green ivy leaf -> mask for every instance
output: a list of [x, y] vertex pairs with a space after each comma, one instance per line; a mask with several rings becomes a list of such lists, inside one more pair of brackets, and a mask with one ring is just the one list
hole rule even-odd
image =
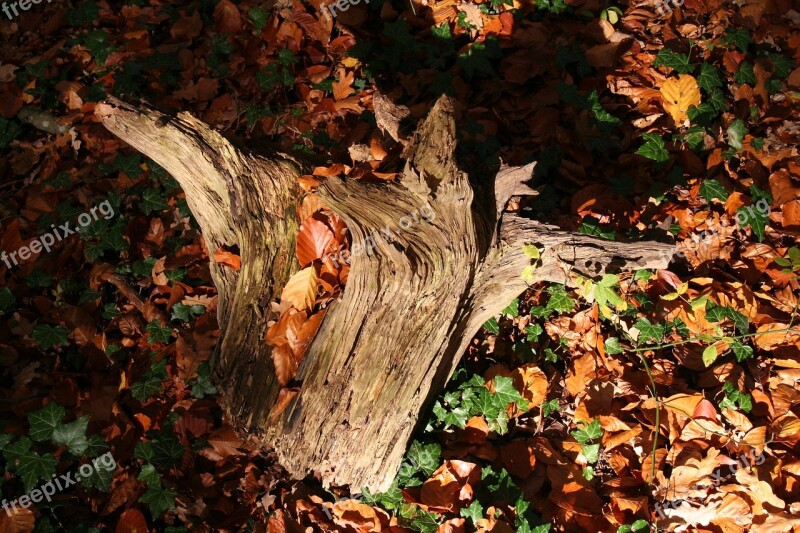
[[749, 346], [736, 341], [731, 346], [733, 352], [738, 362], [741, 362], [753, 356], [753, 348]]
[[169, 510], [175, 509], [175, 500], [177, 493], [172, 490], [163, 488], [160, 484], [148, 484], [146, 492], [140, 496], [139, 501], [148, 504], [153, 517], [158, 518], [165, 512]]
[[774, 74], [778, 79], [787, 79], [794, 68], [794, 62], [792, 59], [780, 54], [770, 53], [769, 58], [774, 68]]
[[496, 318], [493, 317], [482, 326], [488, 331], [493, 334], [497, 335], [500, 331], [499, 324]]
[[694, 66], [690, 64], [690, 58], [688, 54], [681, 54], [667, 48], [663, 48], [659, 52], [656, 59], [653, 64], [654, 67], [666, 66], [673, 69], [682, 74], [690, 73], [694, 70]]
[[701, 184], [700, 189], [700, 193], [710, 204], [713, 199], [718, 199], [723, 202], [728, 199], [728, 194], [725, 188], [718, 180], [712, 179], [705, 179]]
[[719, 71], [716, 67], [709, 63], [703, 63], [699, 74], [696, 79], [699, 86], [705, 91], [709, 92], [722, 87], [722, 80], [720, 76]]
[[641, 136], [645, 139], [645, 143], [638, 149], [636, 153], [657, 162], [665, 162], [669, 160], [669, 153], [666, 149], [664, 140], [658, 134], [646, 133]]
[[546, 308], [549, 311], [555, 311], [559, 313], [563, 313], [570, 312], [573, 308], [575, 304], [574, 300], [567, 294], [566, 289], [563, 285], [555, 284], [551, 284], [546, 290], [550, 295]]
[[746, 53], [750, 44], [753, 42], [748, 31], [743, 28], [730, 28], [726, 30], [724, 41], [726, 45], [734, 44], [741, 52]]
[[580, 421], [577, 422], [583, 425], [583, 427], [571, 432], [572, 436], [576, 439], [577, 442], [583, 445], [602, 437], [602, 431], [599, 419], [594, 419], [590, 422]]
[[4, 149], [21, 133], [22, 129], [16, 122], [7, 119], [3, 117], [0, 117], [0, 149]]
[[266, 11], [258, 7], [254, 7], [249, 9], [248, 14], [249, 18], [252, 20], [255, 27], [259, 32], [263, 30], [267, 23], [269, 18], [269, 13]]
[[473, 526], [477, 528], [477, 522], [484, 517], [484, 513], [483, 508], [480, 502], [476, 499], [467, 507], [462, 508], [460, 512], [460, 516], [467, 518], [471, 521]]
[[192, 395], [196, 398], [201, 399], [206, 395], [212, 395], [218, 393], [212, 382], [210, 376], [211, 370], [207, 361], [200, 364], [197, 371], [198, 375], [197, 380], [191, 389]]
[[611, 355], [619, 354], [624, 352], [624, 348], [620, 344], [619, 339], [615, 337], [611, 337], [606, 339], [604, 343], [605, 352]]
[[85, 477], [80, 476], [79, 481], [81, 485], [87, 488], [95, 488], [103, 492], [108, 493], [111, 487], [113, 479], [114, 471], [113, 469], [106, 469], [102, 467], [98, 469], [93, 468], [89, 476]]
[[48, 405], [43, 408], [28, 415], [28, 419], [30, 428], [29, 435], [31, 439], [38, 442], [42, 442], [50, 440], [53, 435], [53, 431], [60, 426], [65, 415], [65, 409], [61, 406], [51, 401]]
[[581, 450], [582, 455], [586, 458], [588, 463], [593, 464], [598, 461], [599, 457], [600, 444], [591, 444], [587, 445], [582, 445]]
[[70, 423], [61, 425], [55, 428], [52, 435], [52, 439], [55, 443], [66, 446], [73, 455], [78, 456], [82, 455], [88, 447], [89, 443], [86, 434], [89, 419], [88, 416], [83, 416]]
[[769, 215], [750, 206], [750, 208], [746, 207], [742, 207], [737, 210], [737, 220], [744, 220], [741, 227], [745, 228], [749, 227], [758, 240], [758, 242], [763, 242], [766, 234], [766, 227], [769, 220]]
[[141, 209], [144, 214], [147, 215], [154, 211], [160, 211], [168, 209], [169, 206], [166, 200], [158, 189], [147, 188], [143, 191]]
[[30, 492], [37, 485], [40, 480], [49, 479], [54, 475], [57, 462], [55, 458], [49, 454], [42, 456], [36, 452], [31, 450], [32, 441], [24, 436], [17, 441], [4, 447], [3, 453], [7, 461], [7, 468], [15, 471], [22, 479], [26, 492]]
[[527, 409], [528, 403], [524, 398], [514, 387], [513, 382], [513, 378], [501, 376], [497, 375], [493, 380], [494, 389], [494, 396], [497, 400], [501, 410], [505, 410], [508, 404], [512, 403], [516, 403], [519, 408], [523, 410]]
[[743, 140], [747, 132], [746, 124], [740, 119], [735, 119], [727, 129], [729, 145], [737, 150], [741, 150], [743, 146]]
[[149, 335], [149, 342], [152, 344], [160, 343], [167, 344], [172, 336], [172, 329], [169, 325], [161, 326], [158, 321], [154, 320], [149, 322], [146, 329]]
[[45, 324], [35, 326], [32, 332], [32, 337], [43, 350], [48, 350], [57, 345], [66, 345], [68, 341], [68, 330], [60, 326], [53, 326]]
[[441, 450], [441, 446], [435, 443], [425, 444], [415, 440], [411, 445], [406, 456], [409, 462], [417, 470], [422, 472], [427, 479], [440, 465]]

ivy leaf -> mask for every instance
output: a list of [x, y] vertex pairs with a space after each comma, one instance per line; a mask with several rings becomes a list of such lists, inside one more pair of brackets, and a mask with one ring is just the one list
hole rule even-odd
[[616, 309], [623, 310], [627, 307], [624, 301], [616, 292], [616, 287], [619, 282], [619, 277], [612, 274], [606, 274], [596, 285], [594, 291], [594, 297], [595, 299], [601, 307], [610, 304]]
[[699, 86], [705, 91], [709, 92], [722, 87], [722, 81], [718, 69], [714, 66], [708, 63], [703, 63], [699, 74], [696, 79]]
[[149, 334], [149, 342], [152, 344], [160, 343], [167, 344], [172, 336], [172, 328], [167, 325], [161, 326], [158, 321], [154, 320], [147, 324], [146, 330]]
[[411, 526], [422, 533], [433, 533], [437, 531], [440, 525], [436, 514], [432, 512], [426, 511], [420, 508], [418, 508], [411, 522]]
[[724, 202], [728, 198], [728, 194], [725, 188], [718, 180], [712, 179], [707, 179], [702, 182], [699, 193], [710, 203], [712, 199], [718, 199]]
[[551, 310], [561, 313], [570, 312], [573, 308], [575, 304], [574, 300], [568, 295], [564, 286], [556, 284], [552, 284], [546, 289], [550, 296], [546, 308], [549, 312]]
[[428, 478], [438, 467], [440, 463], [441, 450], [441, 446], [435, 443], [425, 444], [415, 440], [409, 448], [407, 455], [407, 459], [415, 468], [423, 473]]
[[460, 514], [462, 517], [467, 518], [471, 521], [473, 526], [476, 527], [478, 526], [477, 521], [483, 518], [484, 514], [483, 508], [480, 502], [476, 498], [469, 506], [461, 509]]
[[753, 348], [747, 345], [745, 345], [739, 342], [734, 342], [731, 347], [738, 362], [741, 362], [753, 356]]
[[752, 209], [751, 205], [750, 208], [744, 207], [737, 209], [737, 220], [742, 221], [743, 219], [742, 227], [749, 227], [757, 238], [759, 242], [763, 242], [766, 232], [766, 227], [769, 220], [769, 215], [756, 209]]
[[494, 317], [489, 320], [482, 326], [491, 333], [496, 335], [500, 332], [498, 320]]
[[192, 387], [191, 391], [193, 396], [196, 398], [201, 399], [206, 395], [211, 395], [216, 394], [217, 390], [213, 384], [210, 377], [210, 367], [207, 361], [200, 364], [197, 370], [198, 374], [197, 382]]
[[162, 195], [160, 191], [157, 189], [148, 188], [143, 191], [141, 209], [144, 214], [147, 215], [154, 211], [160, 211], [168, 209], [169, 205]]
[[153, 517], [158, 518], [165, 512], [169, 510], [175, 509], [175, 500], [177, 493], [172, 490], [163, 488], [160, 484], [148, 484], [147, 490], [144, 494], [140, 496], [139, 501], [148, 504]]
[[665, 66], [673, 69], [682, 74], [690, 73], [694, 70], [694, 66], [690, 64], [690, 55], [677, 53], [667, 48], [663, 48], [659, 52], [657, 57], [653, 64], [654, 67]]
[[30, 492], [37, 484], [41, 480], [50, 478], [54, 475], [57, 461], [51, 454], [46, 454], [41, 456], [36, 452], [30, 449], [33, 444], [31, 440], [23, 436], [16, 442], [8, 445], [4, 448], [3, 453], [7, 461], [7, 468], [15, 471], [22, 479], [26, 492]]
[[665, 162], [669, 160], [669, 153], [666, 149], [664, 140], [659, 135], [650, 133], [646, 133], [641, 136], [645, 139], [645, 143], [638, 149], [636, 153], [657, 162]]
[[512, 377], [496, 376], [493, 380], [495, 398], [497, 399], [502, 410], [510, 403], [515, 403], [523, 410], [527, 409], [527, 402], [524, 398], [514, 387]]
[[28, 415], [28, 419], [30, 428], [29, 435], [31, 439], [38, 442], [42, 442], [50, 440], [53, 435], [53, 431], [60, 426], [65, 415], [65, 409], [61, 406], [51, 401], [48, 405], [43, 408]]
[[78, 456], [82, 455], [88, 447], [89, 443], [86, 434], [89, 419], [87, 415], [67, 424], [61, 425], [54, 429], [52, 436], [52, 440], [58, 444], [66, 446], [73, 455]]
[[623, 347], [619, 344], [619, 339], [614, 337], [606, 339], [604, 343], [604, 347], [607, 354], [612, 355], [623, 353], [624, 351]]
[[146, 464], [141, 467], [140, 474], [138, 477], [139, 480], [143, 481], [149, 485], [161, 485], [161, 480], [160, 476], [152, 464]]
[[21, 133], [22, 129], [16, 122], [7, 119], [3, 117], [0, 117], [0, 149], [4, 149]]
[[32, 332], [32, 336], [33, 338], [43, 350], [48, 350], [57, 345], [67, 345], [68, 330], [60, 326], [53, 326], [45, 324], [40, 324], [35, 327]]
[[83, 487], [90, 488], [95, 488], [103, 492], [108, 493], [112, 485], [114, 470], [112, 469], [98, 468], [100, 469], [92, 468], [91, 474], [87, 477], [80, 476], [79, 481]]
[[743, 28], [729, 28], [726, 32], [724, 40], [726, 45], [734, 44], [741, 52], [746, 53], [750, 44], [753, 42], [748, 31]]
[[586, 459], [588, 463], [593, 464], [598, 461], [599, 457], [600, 444], [591, 444], [587, 445], [583, 445], [581, 448], [581, 453]]
[[739, 66], [738, 70], [734, 75], [734, 79], [737, 83], [742, 84], [746, 83], [755, 86], [757, 82], [753, 64], [744, 60]]
[[579, 444], [585, 444], [602, 437], [602, 431], [599, 419], [594, 419], [590, 422], [581, 421], [584, 425], [584, 427], [571, 432], [572, 435]]
[[516, 298], [503, 310], [501, 314], [507, 315], [513, 318], [519, 317], [519, 300], [520, 299]]
[[744, 137], [747, 133], [747, 129], [745, 123], [740, 119], [735, 119], [727, 129], [728, 137], [728, 143], [734, 148], [738, 150], [742, 150]]
[[258, 7], [254, 7], [248, 10], [248, 15], [253, 22], [254, 26], [258, 31], [262, 31], [268, 22], [269, 16], [268, 12]]
[[664, 326], [660, 324], [653, 324], [646, 318], [643, 317], [638, 319], [634, 326], [639, 332], [638, 343], [646, 343], [649, 341], [653, 341], [657, 342], [661, 340], [664, 334], [665, 330]]
[[769, 58], [774, 68], [774, 74], [778, 79], [787, 79], [794, 67], [794, 61], [791, 59], [783, 55], [774, 53], [770, 53]]

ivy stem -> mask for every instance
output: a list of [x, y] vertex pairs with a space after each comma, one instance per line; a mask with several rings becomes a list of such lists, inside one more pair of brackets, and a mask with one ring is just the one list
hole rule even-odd
[[[632, 352], [641, 352], [651, 350], [655, 351], [656, 350], [685, 344], [700, 341], [707, 340], [704, 338], [697, 337], [688, 339], [665, 344], [647, 346], [639, 348], [631, 349]], [[765, 334], [787, 332], [795, 332], [800, 333], [798, 329], [785, 328], [783, 329], [775, 330], [751, 333], [735, 336], [727, 336], [721, 337], [715, 340], [732, 339], [737, 340]]]

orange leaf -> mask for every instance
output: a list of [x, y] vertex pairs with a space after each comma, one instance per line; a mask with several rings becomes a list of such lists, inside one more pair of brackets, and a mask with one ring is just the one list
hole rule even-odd
[[717, 419], [717, 411], [713, 404], [709, 401], [704, 398], [695, 406], [692, 417], [695, 418], [703, 418], [716, 421]]
[[289, 280], [285, 286], [281, 294], [281, 301], [289, 303], [299, 310], [306, 310], [312, 307], [315, 300], [317, 288], [317, 277], [314, 267], [308, 267], [294, 274]]
[[30, 510], [15, 507], [0, 513], [0, 533], [30, 533], [34, 528], [35, 520], [34, 513]]
[[225, 248], [220, 247], [215, 250], [214, 255], [214, 260], [216, 263], [230, 267], [237, 272], [241, 267], [241, 257], [238, 255], [224, 249]]
[[337, 101], [345, 99], [355, 92], [351, 86], [356, 76], [351, 72], [347, 72], [342, 67], [338, 71], [338, 79], [332, 83], [334, 98]]
[[316, 259], [322, 258], [334, 240], [334, 236], [332, 232], [325, 223], [312, 217], [303, 221], [298, 232], [296, 244], [296, 254], [301, 267], [305, 267], [311, 263]]

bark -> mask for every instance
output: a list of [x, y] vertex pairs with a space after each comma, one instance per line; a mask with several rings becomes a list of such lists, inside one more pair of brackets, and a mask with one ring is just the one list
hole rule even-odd
[[278, 154], [260, 156], [239, 152], [226, 140], [186, 114], [168, 119], [154, 111], [112, 102], [99, 110], [104, 124], [118, 136], [164, 166], [182, 185], [210, 246], [239, 245], [243, 268], [236, 274], [214, 268], [215, 281], [220, 290], [222, 339], [215, 367], [224, 408], [240, 429], [258, 432], [293, 476], [302, 477], [312, 471], [327, 485], [349, 485], [354, 489], [385, 490], [392, 482], [420, 414], [449, 379], [468, 343], [484, 322], [499, 312], [528, 286], [520, 273], [534, 262], [522, 251], [525, 244], [535, 244], [544, 251], [533, 273], [535, 281], [568, 282], [572, 273], [593, 277], [626, 269], [665, 267], [673, 246], [654, 242], [624, 243], [600, 240], [502, 212], [510, 196], [536, 193], [525, 185], [534, 166], [500, 169], [493, 190], [477, 189], [455, 162], [456, 131], [452, 101], [442, 96], [406, 146], [407, 164], [399, 181], [385, 185], [330, 178], [318, 189], [322, 200], [346, 221], [354, 244], [370, 251], [354, 256], [343, 297], [331, 305], [297, 372], [300, 391], [288, 404], [273, 410], [279, 389], [263, 337], [269, 300], [278, 294], [296, 266], [293, 259], [297, 226], [294, 203], [300, 196], [293, 183], [301, 165]]

